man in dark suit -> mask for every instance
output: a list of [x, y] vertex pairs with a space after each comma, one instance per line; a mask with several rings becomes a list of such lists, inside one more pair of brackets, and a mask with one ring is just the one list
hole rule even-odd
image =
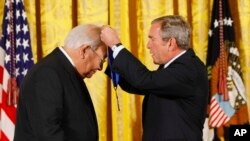
[[160, 65], [159, 69], [154, 71], [149, 70], [122, 45], [116, 32], [108, 26], [104, 26], [101, 35], [102, 41], [114, 51], [113, 54], [114, 60], [112, 66], [112, 70], [119, 73], [121, 77], [119, 84], [126, 92], [141, 94], [145, 95], [143, 103], [143, 141], [202, 141], [202, 131], [207, 109], [208, 93], [208, 81], [206, 67], [190, 47], [189, 42], [190, 42], [191, 30], [187, 22], [180, 16], [165, 16], [153, 20], [149, 33], [149, 40], [147, 46], [152, 56], [154, 63]]
[[107, 47], [100, 39], [101, 28], [94, 25], [89, 24], [87, 25], [80, 25], [72, 29], [69, 33], [66, 38], [64, 47], [58, 47], [46, 57], [37, 63], [27, 74], [20, 88], [20, 95], [17, 110], [17, 119], [15, 129], [14, 141], [98, 141], [98, 126], [95, 111], [87, 88], [82, 78], [90, 78], [97, 70], [101, 70], [103, 62], [107, 55]]

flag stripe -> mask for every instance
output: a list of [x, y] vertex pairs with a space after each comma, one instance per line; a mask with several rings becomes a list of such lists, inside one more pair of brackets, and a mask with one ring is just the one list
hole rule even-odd
[[6, 135], [2, 132], [0, 132], [1, 135], [0, 138], [1, 141], [9, 141], [9, 140]]
[[211, 117], [211, 121], [214, 121], [216, 118], [222, 111], [219, 106], [219, 104], [216, 105], [216, 110], [215, 108], [211, 109], [215, 111], [210, 113]]
[[7, 136], [9, 140], [13, 140], [14, 134], [14, 127], [15, 127], [14, 123], [10, 120], [12, 118], [9, 118], [5, 112], [5, 110], [1, 110], [1, 123], [2, 127], [9, 127], [7, 128], [2, 128], [3, 133]]
[[[1, 108], [4, 112], [5, 110], [5, 115], [10, 118], [10, 120], [14, 123], [15, 123], [16, 117], [16, 113], [15, 115], [16, 111], [16, 107], [14, 106], [8, 106], [7, 103], [7, 95], [5, 91], [3, 91], [2, 96], [2, 107]], [[5, 126], [2, 126], [2, 128], [5, 128]], [[8, 128], [7, 126], [6, 128]]]

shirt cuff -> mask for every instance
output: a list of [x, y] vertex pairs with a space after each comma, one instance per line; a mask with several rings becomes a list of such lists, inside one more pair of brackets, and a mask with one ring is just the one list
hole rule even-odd
[[118, 47], [114, 45], [113, 47], [112, 45], [113, 54], [113, 58], [117, 58], [116, 57], [118, 54], [124, 47], [123, 45], [118, 46]]

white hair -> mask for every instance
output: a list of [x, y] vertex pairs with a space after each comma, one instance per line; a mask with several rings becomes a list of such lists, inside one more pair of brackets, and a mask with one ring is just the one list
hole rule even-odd
[[100, 36], [101, 28], [95, 25], [91, 24], [86, 24], [84, 25], [79, 25], [73, 28], [68, 34], [66, 38], [64, 43], [64, 47], [69, 48], [75, 49], [80, 47], [85, 44], [85, 45], [89, 45], [94, 51], [96, 49], [97, 45], [99, 45], [101, 41], [100, 38]]

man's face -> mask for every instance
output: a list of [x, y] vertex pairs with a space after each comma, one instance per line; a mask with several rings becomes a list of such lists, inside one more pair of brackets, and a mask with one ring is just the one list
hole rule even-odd
[[160, 31], [161, 25], [160, 23], [154, 23], [153, 25], [152, 23], [149, 33], [148, 38], [149, 38], [147, 46], [150, 51], [150, 53], [152, 56], [153, 60], [155, 64], [163, 64], [167, 61], [165, 60], [168, 50], [168, 42], [164, 41], [160, 35]]
[[107, 58], [107, 47], [103, 44], [102, 44], [98, 46], [96, 50], [91, 49], [90, 47], [86, 49], [86, 54], [87, 52], [86, 58], [85, 65], [82, 65], [82, 70], [83, 70], [81, 75], [84, 77], [90, 78], [97, 70], [101, 71], [106, 58]]

